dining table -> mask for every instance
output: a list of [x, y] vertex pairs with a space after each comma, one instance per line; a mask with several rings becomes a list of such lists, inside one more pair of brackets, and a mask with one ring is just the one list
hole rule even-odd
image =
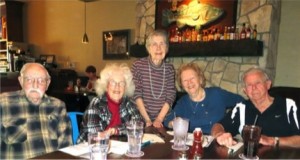
[[[189, 149], [185, 151], [181, 151], [173, 150], [171, 146], [172, 146], [173, 142], [169, 142], [173, 139], [173, 136], [168, 133], [166, 128], [161, 128], [147, 127], [145, 129], [145, 133], [149, 133], [154, 134], [160, 137], [164, 140], [164, 143], [153, 143], [141, 148], [144, 153], [143, 157], [135, 158], [128, 157], [124, 154], [120, 154], [110, 153], [107, 155], [107, 159], [185, 159], [189, 159], [192, 157], [189, 157], [190, 153], [191, 146], [189, 146]], [[300, 159], [300, 149], [292, 147], [279, 147], [267, 146], [259, 145], [257, 154], [260, 159]], [[243, 145], [234, 151], [224, 146], [219, 145], [214, 139], [208, 147], [204, 147], [203, 150], [204, 151], [201, 159], [240, 159], [239, 156], [243, 151]], [[52, 152], [32, 158], [33, 159], [88, 159], [85, 157], [79, 156], [75, 156], [64, 152], [60, 150]], [[126, 136], [113, 136], [109, 139], [122, 141], [126, 141]]]

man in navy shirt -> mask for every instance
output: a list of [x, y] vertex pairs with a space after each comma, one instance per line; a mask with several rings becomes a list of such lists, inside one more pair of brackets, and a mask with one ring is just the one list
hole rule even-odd
[[286, 99], [279, 97], [271, 97], [268, 92], [271, 86], [271, 82], [264, 70], [257, 68], [251, 68], [246, 71], [242, 77], [244, 84], [243, 88], [246, 95], [248, 96], [249, 100], [243, 102], [236, 105], [234, 109], [225, 116], [220, 122], [215, 124], [212, 129], [212, 134], [220, 145], [229, 146], [236, 144], [232, 137], [240, 133], [244, 125], [252, 125], [254, 122], [262, 128], [261, 137], [259, 143], [263, 145], [274, 146], [283, 146], [300, 147], [300, 134], [297, 107], [294, 101], [290, 99]]

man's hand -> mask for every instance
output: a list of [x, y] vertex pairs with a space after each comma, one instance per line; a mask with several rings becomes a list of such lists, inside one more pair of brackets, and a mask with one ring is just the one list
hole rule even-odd
[[232, 133], [222, 133], [216, 137], [216, 140], [218, 144], [228, 147], [232, 146], [238, 143], [233, 139], [233, 138], [231, 134]]
[[263, 135], [261, 135], [259, 142], [260, 144], [268, 146], [274, 146], [275, 145], [275, 141], [274, 137], [270, 137]]

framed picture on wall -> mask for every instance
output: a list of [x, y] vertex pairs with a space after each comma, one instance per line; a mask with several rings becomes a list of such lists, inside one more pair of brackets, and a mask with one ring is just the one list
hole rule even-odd
[[103, 33], [103, 59], [106, 60], [113, 60], [128, 59], [129, 57], [129, 49], [130, 35], [130, 31], [129, 29], [124, 29], [126, 30], [105, 31]]
[[226, 26], [235, 26], [236, 20], [237, 4], [237, 0], [160, 0], [156, 1], [156, 6], [155, 29], [163, 29], [169, 31], [173, 28], [178, 27], [179, 29], [183, 29], [189, 27], [191, 27], [199, 30], [202, 29], [208, 29], [217, 28], [222, 29]]

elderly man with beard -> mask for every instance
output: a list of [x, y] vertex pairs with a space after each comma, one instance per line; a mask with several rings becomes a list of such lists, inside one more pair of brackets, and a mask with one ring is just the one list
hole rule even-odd
[[46, 69], [41, 64], [35, 63], [26, 63], [23, 67], [18, 78], [21, 86], [23, 90], [5, 93], [0, 94], [0, 106], [1, 128], [1, 153], [0, 159], [26, 159], [50, 152], [57, 150], [60, 148], [66, 147], [72, 144], [71, 125], [66, 110], [64, 102], [58, 99], [46, 95], [45, 93], [50, 83], [50, 77]]

